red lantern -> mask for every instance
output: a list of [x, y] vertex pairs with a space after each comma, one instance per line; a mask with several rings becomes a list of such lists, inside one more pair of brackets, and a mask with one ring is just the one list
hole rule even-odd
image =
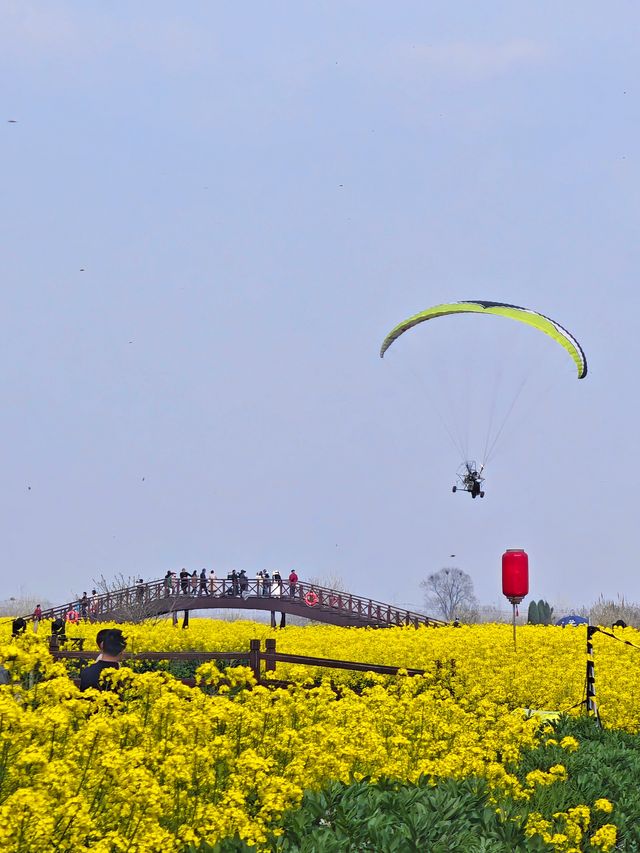
[[527, 594], [529, 590], [528, 569], [528, 555], [523, 549], [508, 549], [502, 556], [502, 587], [503, 593], [514, 605], [520, 603]]

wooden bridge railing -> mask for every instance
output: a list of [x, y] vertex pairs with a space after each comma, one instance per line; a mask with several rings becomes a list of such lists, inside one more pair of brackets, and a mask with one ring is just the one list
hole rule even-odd
[[122, 589], [87, 596], [47, 610], [43, 614], [43, 618], [66, 618], [70, 612], [77, 611], [79, 619], [94, 621], [108, 620], [116, 615], [125, 621], [140, 621], [151, 616], [183, 610], [223, 607], [236, 606], [249, 609], [259, 601], [262, 610], [266, 598], [274, 611], [282, 609], [278, 605], [286, 602], [299, 604], [307, 618], [314, 619], [314, 610], [348, 617], [351, 624], [384, 626], [419, 625], [442, 625], [446, 623], [419, 613], [350, 593], [325, 587], [303, 580], [291, 585], [287, 580], [277, 581], [254, 578], [195, 579], [181, 580], [175, 577], [136, 584]]

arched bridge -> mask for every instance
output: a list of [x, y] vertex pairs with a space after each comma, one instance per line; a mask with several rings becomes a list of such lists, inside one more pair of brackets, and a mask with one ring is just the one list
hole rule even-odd
[[270, 612], [273, 627], [276, 612], [281, 614], [280, 625], [284, 626], [287, 614], [307, 619], [341, 626], [364, 627], [384, 627], [410, 625], [445, 625], [442, 621], [369, 598], [301, 581], [290, 585], [288, 581], [266, 583], [259, 578], [244, 580], [242, 589], [238, 579], [208, 579], [192, 586], [192, 579], [183, 582], [165, 578], [91, 596], [86, 599], [77, 599], [44, 612], [43, 618], [67, 617], [70, 611], [78, 611], [79, 618], [95, 621], [137, 622], [162, 615], [184, 612], [186, 621], [191, 610], [226, 609]]

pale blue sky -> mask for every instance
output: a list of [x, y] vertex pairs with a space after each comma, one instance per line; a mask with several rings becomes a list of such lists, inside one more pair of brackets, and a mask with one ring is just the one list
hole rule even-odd
[[[62, 600], [100, 574], [160, 576], [169, 568], [267, 568], [343, 577], [350, 590], [384, 600], [421, 604], [420, 579], [451, 561], [470, 573], [482, 601], [500, 601], [500, 556], [505, 547], [525, 547], [531, 555], [531, 593], [549, 600], [586, 603], [602, 594], [638, 600], [636, 479], [638, 308], [640, 10], [635, 2], [455, 2], [91, 3], [0, 2], [2, 348], [2, 481], [0, 519], [6, 593]], [[420, 371], [431, 377], [465, 363], [514, 362], [513, 335], [493, 326], [481, 349], [458, 347], [455, 319], [427, 344], [399, 340], [382, 362], [377, 353], [386, 331], [405, 317], [438, 302], [467, 298], [502, 300], [539, 309], [571, 329], [587, 351], [591, 374], [580, 384], [559, 350], [524, 331], [521, 356], [557, 382], [488, 468], [484, 502], [450, 492], [460, 459], [419, 386]]]

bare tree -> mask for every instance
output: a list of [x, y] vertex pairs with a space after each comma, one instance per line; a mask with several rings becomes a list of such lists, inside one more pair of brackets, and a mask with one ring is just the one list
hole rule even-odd
[[466, 573], [456, 567], [446, 567], [428, 576], [420, 585], [425, 594], [425, 604], [428, 609], [435, 609], [447, 621], [462, 617], [467, 619], [471, 613], [477, 613], [478, 606], [471, 577]]
[[[114, 596], [114, 606], [117, 611], [117, 620], [124, 622], [138, 622], [142, 621], [157, 622], [164, 618], [166, 614], [150, 614], [148, 605], [144, 597], [144, 584], [138, 585], [138, 576], [125, 576], [119, 573], [111, 581], [101, 575], [99, 579], [93, 579], [91, 588], [101, 595], [109, 594]], [[130, 589], [136, 586], [135, 595], [130, 595], [126, 598], [119, 598], [118, 594], [123, 590]]]
[[0, 601], [0, 617], [5, 617], [24, 616], [32, 613], [35, 608], [36, 604], [40, 604], [44, 612], [47, 609], [52, 605], [45, 599], [38, 599], [32, 596], [22, 596], [20, 597], [12, 597], [6, 600]]
[[308, 585], [317, 586], [333, 590], [337, 592], [348, 592], [347, 586], [344, 580], [340, 575], [331, 573], [321, 576], [314, 575], [303, 581]]

